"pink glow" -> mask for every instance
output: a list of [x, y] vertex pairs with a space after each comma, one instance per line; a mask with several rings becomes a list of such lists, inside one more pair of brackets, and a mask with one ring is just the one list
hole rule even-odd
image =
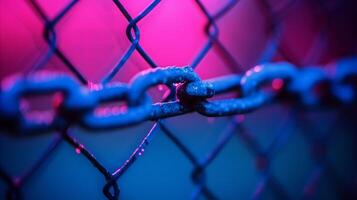
[[158, 89], [159, 91], [163, 91], [164, 90], [164, 86], [162, 85], [158, 85]]
[[75, 152], [78, 154], [80, 154], [82, 149], [85, 147], [81, 144], [80, 143], [79, 147], [75, 148]]
[[253, 69], [253, 71], [257, 73], [261, 71], [262, 69], [262, 68], [259, 64], [257, 67], [256, 65]]
[[274, 79], [272, 82], [272, 88], [275, 90], [280, 90], [284, 85], [284, 81], [282, 79], [276, 78], [278, 79]]
[[81, 149], [79, 148], [75, 148], [76, 153], [79, 154], [81, 153]]
[[[125, 29], [128, 23], [112, 2], [88, 0], [79, 2], [59, 23], [56, 27], [58, 39], [58, 46], [88, 80], [97, 83], [110, 70], [121, 57], [130, 44], [125, 35]], [[167, 66], [171, 65], [182, 66], [190, 64], [208, 39], [203, 30], [207, 20], [196, 5], [191, 1], [174, 0], [161, 2], [147, 17], [138, 23], [141, 33], [140, 44], [159, 66]], [[0, 2], [0, 28], [8, 31], [1, 31], [0, 42], [1, 49], [7, 49], [0, 55], [0, 62], [2, 66], [7, 66], [5, 71], [1, 70], [0, 77], [24, 70], [32, 65], [39, 57], [47, 51], [48, 47], [42, 36], [43, 26], [42, 22], [25, 1], [17, 2], [6, 0]], [[256, 20], [260, 18], [251, 11], [257, 8], [251, 3], [243, 1], [228, 14], [217, 23], [223, 31], [220, 38], [228, 49], [232, 52], [243, 65], [251, 65], [253, 57], [258, 58], [258, 53], [264, 44], [259, 39], [263, 34], [258, 26], [249, 26], [249, 29], [255, 29], [255, 40], [246, 40], [248, 36], [246, 32], [248, 22], [244, 19]], [[214, 50], [210, 50], [207, 56], [197, 68], [198, 73], [204, 78], [214, 77], [218, 74], [232, 73], [227, 68]], [[136, 73], [150, 66], [135, 52], [114, 80], [127, 82]], [[50, 17], [54, 17], [68, 1], [47, 1], [41, 0], [39, 2]], [[151, 1], [147, 0], [138, 2], [134, 1], [123, 2], [134, 17], [146, 7]], [[55, 57], [45, 68], [50, 69], [57, 69], [67, 72], [66, 67]], [[209, 10], [213, 12], [222, 5], [221, 1], [204, 2]], [[9, 9], [12, 12], [4, 12]], [[243, 43], [244, 48], [240, 48]]]
[[[102, 1], [88, 0], [77, 3], [56, 26], [58, 46], [86, 78], [95, 83], [99, 82], [118, 61], [130, 44], [125, 34], [128, 23], [112, 1]], [[138, 25], [141, 34], [140, 43], [145, 50], [159, 66], [168, 66], [172, 65], [181, 66], [189, 65], [208, 39], [203, 30], [207, 20], [194, 2], [190, 0], [161, 1]], [[43, 23], [26, 1], [2, 0], [0, 4], [0, 29], [5, 31], [0, 31], [0, 65], [7, 67], [0, 71], [0, 78], [16, 72], [20, 72], [34, 64], [36, 60], [49, 49], [43, 38]], [[220, 29], [219, 39], [238, 62], [247, 69], [255, 65], [270, 36], [267, 32], [267, 19], [255, 1], [242, 0], [238, 2], [231, 11], [217, 22]], [[303, 58], [315, 38], [318, 20], [314, 18], [308, 8], [303, 4], [299, 5], [285, 18], [286, 32], [282, 37], [284, 45], [290, 46], [297, 58]], [[197, 71], [202, 78], [209, 78], [224, 74], [233, 73], [213, 47], [199, 65]], [[128, 82], [136, 73], [150, 67], [136, 51], [115, 78], [114, 80]], [[52, 1], [38, 0], [49, 17], [53, 18], [69, 1]], [[122, 2], [134, 18], [152, 1], [147, 0], [143, 1], [128, 1]], [[203, 1], [210, 13], [214, 13], [223, 6], [222, 0]], [[46, 68], [69, 72], [57, 58], [53, 58]], [[286, 1], [273, 3], [273, 8], [277, 10], [282, 8]]]
[[89, 82], [88, 84], [88, 88], [91, 90], [97, 91], [103, 88], [101, 84], [96, 84], [92, 82]]

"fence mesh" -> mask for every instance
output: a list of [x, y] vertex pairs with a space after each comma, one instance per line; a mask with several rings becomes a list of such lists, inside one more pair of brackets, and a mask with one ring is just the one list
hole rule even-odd
[[[192, 114], [166, 119], [158, 119], [133, 127], [109, 131], [87, 131], [75, 126], [66, 127], [51, 134], [36, 136], [14, 137], [1, 133], [0, 193], [4, 199], [52, 199], [75, 198], [140, 199], [145, 198], [242, 199], [355, 199], [357, 194], [356, 131], [354, 106], [309, 110], [290, 103], [269, 105], [252, 113], [219, 118], [207, 117]], [[353, 1], [270, 1], [266, 0], [248, 1], [229, 0], [216, 2], [192, 1], [154, 1], [131, 3], [123, 3], [117, 0], [106, 2], [86, 2], [71, 0], [64, 3], [31, 0], [24, 2], [0, 2], [3, 12], [2, 26], [10, 25], [13, 16], [22, 9], [41, 22], [41, 30], [28, 27], [24, 34], [40, 33], [47, 46], [46, 52], [30, 49], [30, 56], [20, 58], [22, 39], [16, 45], [16, 38], [1, 45], [2, 59], [1, 78], [16, 72], [29, 76], [46, 69], [64, 71], [87, 87], [95, 87], [97, 82], [104, 85], [119, 81], [126, 81], [134, 74], [148, 68], [165, 67], [169, 63], [177, 57], [192, 58], [192, 62], [186, 63], [203, 77], [215, 77], [222, 74], [241, 74], [256, 64], [271, 62], [288, 61], [302, 69], [312, 65], [326, 66], [328, 62], [355, 54], [356, 46], [353, 23]], [[206, 35], [184, 40], [201, 47], [195, 55], [182, 55], [170, 54], [176, 48], [171, 44], [179, 44], [181, 38], [164, 39], [160, 32], [165, 32], [165, 23], [180, 24], [180, 17], [189, 22], [201, 24], [190, 28], [199, 30]], [[76, 46], [81, 38], [80, 23], [93, 23], [94, 32], [113, 32], [102, 38], [90, 38], [96, 49], [96, 54], [88, 53], [85, 45], [75, 51], [66, 45]], [[104, 9], [100, 17], [111, 18], [120, 14], [120, 23], [115, 24], [116, 17], [107, 22], [112, 27], [122, 27], [122, 35], [114, 35], [115, 30], [101, 27], [95, 19], [98, 15], [91, 16], [96, 9]], [[164, 102], [171, 98], [170, 89], [159, 85], [157, 90], [151, 93], [155, 100]], [[33, 99], [29, 96], [20, 105], [34, 104], [41, 109], [47, 109], [48, 98]], [[96, 55], [109, 60], [104, 65], [110, 63], [110, 68], [88, 67], [99, 65], [86, 60]], [[9, 61], [4, 57], [13, 55], [22, 67], [7, 68]], [[70, 24], [78, 36], [74, 39], [60, 29]], [[165, 9], [173, 16], [164, 20], [153, 14]], [[106, 41], [129, 45], [118, 45], [120, 50], [106, 48]], [[141, 26], [151, 34], [146, 43], [150, 51], [139, 40], [146, 35]], [[186, 39], [192, 30], [183, 28], [179, 34], [183, 33]], [[255, 18], [244, 21], [226, 20], [240, 17]], [[273, 87], [280, 87], [280, 80], [275, 80]], [[9, 27], [1, 31], [12, 35]], [[83, 66], [79, 65], [78, 56], [83, 59]], [[121, 53], [120, 58], [108, 52]], [[10, 47], [14, 45], [18, 48], [13, 53]], [[155, 30], [150, 30], [151, 23], [155, 23]], [[69, 44], [64, 45], [63, 41], [73, 39]], [[86, 11], [84, 19], [77, 18]], [[93, 10], [81, 8], [91, 5]], [[177, 15], [174, 10], [185, 11]], [[181, 49], [191, 48], [189, 43]], [[110, 104], [105, 109], [115, 109]], [[246, 9], [245, 15], [239, 15]], [[247, 38], [255, 42], [246, 42]], [[42, 111], [41, 116], [48, 117]], [[243, 32], [237, 35], [236, 30]], [[29, 35], [25, 40], [31, 40]]]

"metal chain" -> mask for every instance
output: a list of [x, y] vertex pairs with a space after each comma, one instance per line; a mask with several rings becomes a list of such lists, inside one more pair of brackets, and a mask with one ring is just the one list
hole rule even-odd
[[[224, 116], [247, 113], [260, 107], [274, 100], [279, 100], [280, 95], [297, 97], [301, 104], [309, 106], [321, 105], [333, 101], [344, 104], [351, 104], [356, 102], [356, 85], [351, 80], [357, 78], [357, 58], [346, 58], [333, 64], [336, 68], [334, 73], [330, 72], [333, 68], [309, 67], [300, 70], [288, 63], [270, 63], [257, 66], [248, 71], [243, 75], [230, 75], [204, 81], [189, 67], [171, 67], [151, 69], [139, 73], [131, 80], [129, 84], [119, 83], [91, 85], [91, 87], [82, 86], [67, 75], [38, 72], [27, 77], [12, 77], [4, 81], [1, 89], [0, 100], [0, 119], [5, 129], [26, 134], [34, 134], [62, 129], [63, 125], [77, 123], [87, 129], [113, 129], [136, 124], [148, 120], [156, 120], [179, 115], [195, 111], [206, 116]], [[36, 120], [36, 116], [32, 118], [25, 116], [20, 106], [20, 100], [26, 95], [34, 95], [62, 93], [54, 110], [57, 112], [49, 119]], [[177, 98], [172, 101], [153, 104], [147, 93], [148, 89], [163, 83], [168, 86], [175, 84]], [[117, 108], [100, 115], [95, 111], [101, 104], [110, 102], [123, 102], [128, 106], [127, 110], [122, 112]], [[240, 92], [241, 97], [219, 100], [208, 100], [214, 96], [233, 91]], [[319, 93], [315, 90], [322, 85], [327, 85], [325, 89]], [[272, 81], [272, 89], [262, 87]], [[285, 87], [276, 88], [279, 80]]]
[[[197, 112], [206, 116], [224, 116], [250, 112], [272, 102], [291, 101], [304, 106], [315, 107], [334, 104], [345, 105], [356, 105], [356, 69], [356, 58], [347, 58], [325, 67], [325, 71], [317, 67], [308, 67], [301, 69], [287, 63], [273, 63], [261, 65], [241, 74], [242, 67], [218, 39], [219, 29], [217, 22], [238, 1], [230, 0], [215, 14], [210, 14], [200, 0], [194, 1], [207, 20], [205, 30], [207, 40], [200, 52], [194, 57], [191, 67], [176, 67], [160, 68], [140, 45], [140, 31], [137, 23], [153, 11], [160, 1], [154, 0], [136, 17], [132, 17], [119, 0], [112, 0], [128, 22], [126, 34], [131, 44], [128, 49], [108, 74], [102, 79], [101, 84], [90, 84], [57, 46], [55, 27], [58, 23], [79, 1], [71, 0], [53, 19], [49, 19], [39, 4], [34, 0], [28, 1], [44, 23], [44, 38], [49, 46], [48, 52], [22, 76], [13, 77], [3, 81], [0, 93], [0, 131], [7, 131], [13, 136], [27, 136], [46, 133], [54, 130], [58, 132], [49, 147], [33, 166], [17, 178], [10, 177], [4, 170], [0, 169], [0, 176], [9, 186], [7, 195], [9, 199], [21, 198], [21, 187], [46, 160], [59, 145], [62, 140], [67, 142], [82, 153], [105, 178], [106, 182], [102, 192], [109, 199], [119, 199], [118, 180], [142, 153], [155, 134], [155, 129], [160, 129], [178, 148], [194, 166], [191, 177], [196, 189], [192, 197], [196, 200], [202, 194], [208, 199], [216, 199], [214, 192], [207, 186], [205, 178], [205, 169], [217, 156], [235, 132], [247, 143], [247, 147], [255, 154], [257, 161], [257, 168], [263, 175], [254, 193], [253, 199], [259, 198], [265, 187], [271, 187], [277, 198], [290, 199], [289, 195], [268, 169], [273, 152], [281, 145], [281, 138], [287, 137], [279, 131], [268, 149], [263, 149], [257, 143], [256, 139], [245, 130], [241, 123], [234, 120], [221, 134], [221, 139], [203, 159], [196, 158], [186, 145], [173, 134], [162, 119], [191, 112]], [[89, 129], [111, 129], [135, 124], [152, 119], [157, 122], [123, 165], [112, 174], [79, 142], [70, 133], [69, 127], [77, 124]], [[280, 23], [293, 5], [298, 1], [293, 0], [288, 2], [282, 13], [275, 13], [267, 1], [257, 1], [271, 24], [272, 40], [268, 45], [260, 60], [265, 63], [271, 61], [273, 56], [278, 52], [288, 61], [299, 64], [286, 46], [282, 47], [280, 39], [283, 28]], [[212, 47], [216, 50], [220, 57], [236, 74], [204, 81], [193, 71], [207, 54]], [[109, 83], [136, 50], [154, 70], [148, 70], [137, 75], [129, 84], [121, 83]], [[52, 117], [42, 118], [21, 107], [21, 99], [29, 95], [34, 96], [44, 94], [56, 94]], [[68, 75], [48, 72], [39, 72], [53, 56], [55, 54], [75, 76], [81, 84]], [[146, 90], [159, 84], [166, 84], [173, 91], [160, 103], [153, 103]], [[306, 188], [316, 187], [316, 182], [322, 171], [328, 169], [325, 163], [318, 160], [317, 175], [312, 175], [306, 184]], [[102, 109], [105, 103], [121, 103], [126, 105], [126, 111], [121, 111], [121, 106], [110, 109]], [[233, 92], [239, 97], [224, 100], [211, 99], [218, 95]], [[311, 52], [314, 59], [316, 52]]]

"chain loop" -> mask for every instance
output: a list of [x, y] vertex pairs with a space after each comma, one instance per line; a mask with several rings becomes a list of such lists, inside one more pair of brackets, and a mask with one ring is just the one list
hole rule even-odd
[[[63, 74], [55, 74], [46, 72], [43, 72], [24, 78], [20, 76], [10, 78], [4, 81], [0, 96], [0, 111], [1, 109], [0, 120], [7, 125], [7, 128], [14, 129], [20, 132], [41, 132], [53, 130], [56, 126], [56, 116], [53, 116], [52, 119], [46, 120], [25, 117], [20, 108], [21, 98], [27, 95], [41, 95], [55, 93], [59, 92], [65, 96], [61, 106], [65, 110], [70, 111], [73, 113], [77, 113], [94, 106], [94, 101], [91, 101], [86, 90], [80, 90], [78, 83], [68, 76]], [[87, 101], [83, 101], [84, 98]]]
[[[58, 74], [42, 72], [24, 77], [19, 76], [4, 80], [0, 94], [0, 118], [2, 129], [12, 130], [16, 132], [41, 133], [57, 129], [63, 124], [79, 123], [82, 127], [90, 129], [106, 129], [117, 128], [136, 124], [145, 121], [170, 117], [196, 111], [204, 116], [222, 116], [247, 113], [260, 107], [274, 100], [279, 100], [280, 91], [286, 92], [291, 95], [297, 95], [299, 101], [302, 105], [315, 106], [335, 97], [340, 103], [352, 104], [356, 101], [357, 86], [356, 79], [357, 75], [356, 58], [349, 58], [328, 66], [335, 66], [335, 74], [320, 67], [307, 67], [299, 70], [289, 63], [270, 63], [257, 66], [248, 71], [243, 75], [229, 75], [203, 81], [199, 77], [190, 67], [176, 67], [158, 68], [144, 71], [135, 76], [129, 84], [119, 83], [115, 84], [95, 85], [88, 87], [81, 86], [69, 76], [62, 74]], [[27, 116], [20, 108], [20, 99], [27, 95], [40, 95], [58, 93], [62, 94], [63, 100], [54, 108], [56, 112], [51, 119], [39, 121]], [[172, 101], [153, 104], [147, 92], [149, 88], [160, 84], [164, 84], [170, 87], [174, 85], [177, 97]], [[266, 90], [263, 85], [279, 78], [284, 84], [283, 90]], [[217, 100], [208, 99], [227, 92], [235, 92], [240, 95], [236, 98]], [[101, 115], [98, 112], [105, 103], [113, 103], [117, 106]], [[320, 94], [315, 89], [326, 82], [328, 87]], [[128, 108], [124, 111], [120, 110], [119, 102], [123, 102]]]
[[332, 64], [336, 70], [336, 72], [334, 80], [334, 84], [332, 88], [332, 92], [337, 99], [346, 104], [350, 104], [356, 101], [357, 99], [357, 57], [350, 57], [352, 58], [348, 58], [342, 59], [337, 62], [333, 64]]
[[[129, 93], [129, 99], [130, 103], [135, 104], [142, 98], [147, 89], [156, 85], [160, 84], [164, 84], [168, 86], [174, 84], [200, 82], [200, 78], [198, 76], [193, 70], [192, 68], [188, 67], [168, 67], [166, 68], [157, 68], [152, 70], [148, 70], [140, 73], [134, 77], [131, 83], [131, 89]], [[204, 85], [202, 88], [202, 84], [196, 84], [191, 86], [184, 92], [191, 96], [213, 96], [212, 92], [207, 95]]]
[[299, 78], [294, 79], [290, 85], [289, 86], [289, 92], [290, 92], [296, 95], [303, 105], [311, 106], [315, 106], [322, 102], [321, 98], [320, 100], [321, 95], [318, 95], [316, 91], [319, 85], [328, 84], [330, 83], [330, 80], [327, 74], [323, 69], [316, 67], [307, 67], [303, 69], [301, 69]]
[[[125, 111], [121, 111], [119, 107], [114, 107], [113, 111], [104, 112], [101, 116], [96, 113], [94, 109], [89, 113], [86, 113], [83, 117], [81, 123], [85, 128], [94, 129], [108, 129], [130, 125], [132, 125], [140, 122], [146, 120], [149, 114], [151, 105], [151, 101], [149, 97], [145, 94], [140, 106], [131, 107]], [[129, 87], [125, 84], [111, 84], [113, 85], [98, 86], [103, 88], [98, 90], [92, 91], [92, 95], [96, 98], [96, 104], [99, 105], [102, 103], [108, 103], [123, 100], [128, 104], [128, 97]]]
[[289, 63], [283, 62], [279, 62], [281, 63], [269, 63], [261, 65], [256, 66], [253, 68], [247, 71], [241, 80], [241, 84], [242, 88], [243, 96], [246, 96], [258, 91], [261, 91], [260, 88], [264, 84], [268, 82], [272, 81], [275, 79], [281, 79], [287, 82], [289, 82], [295, 79], [297, 79], [298, 73], [297, 69], [291, 64]]

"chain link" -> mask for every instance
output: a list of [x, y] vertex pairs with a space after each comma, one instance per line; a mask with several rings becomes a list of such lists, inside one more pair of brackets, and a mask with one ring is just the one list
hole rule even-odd
[[[119, 199], [119, 180], [142, 154], [151, 141], [156, 132], [161, 131], [192, 165], [191, 178], [195, 188], [191, 199], [198, 199], [202, 196], [208, 199], [218, 199], [214, 188], [208, 183], [207, 176], [208, 167], [236, 133], [255, 158], [257, 170], [261, 175], [251, 199], [260, 199], [265, 188], [269, 188], [277, 199], [293, 199], [289, 191], [274, 173], [269, 170], [278, 149], [286, 143], [287, 137], [293, 131], [288, 131], [290, 118], [299, 116], [296, 112], [308, 107], [356, 105], [357, 93], [357, 57], [343, 59], [325, 66], [305, 66], [317, 62], [326, 46], [325, 30], [331, 23], [332, 13], [323, 5], [321, 10], [326, 16], [321, 32], [303, 60], [298, 59], [283, 41], [285, 17], [301, 2], [295, 0], [283, 1], [277, 10], [267, 1], [255, 1], [262, 15], [267, 19], [269, 36], [267, 45], [257, 63], [267, 63], [256, 67], [243, 74], [242, 66], [220, 40], [219, 34], [221, 30], [218, 22], [239, 1], [235, 0], [227, 0], [220, 9], [211, 14], [200, 0], [195, 0], [195, 4], [207, 21], [203, 29], [207, 39], [198, 53], [194, 56], [190, 67], [171, 67], [161, 68], [140, 45], [140, 30], [137, 24], [155, 10], [161, 0], [153, 0], [136, 16], [131, 16], [125, 6], [118, 0], [113, 1], [118, 10], [127, 20], [126, 35], [131, 44], [118, 61], [101, 80], [99, 85], [90, 83], [65, 53], [57, 45], [57, 36], [56, 29], [59, 23], [80, 1], [71, 0], [51, 18], [37, 1], [29, 0], [31, 7], [43, 22], [43, 37], [49, 47], [46, 53], [22, 75], [9, 78], [2, 82], [0, 89], [0, 132], [16, 136], [29, 136], [57, 131], [52, 142], [34, 164], [26, 169], [25, 173], [13, 177], [0, 166], [0, 177], [8, 186], [7, 199], [22, 199], [24, 186], [54, 152], [62, 141], [70, 145], [81, 153], [105, 178], [103, 193], [108, 199], [114, 200]], [[272, 102], [284, 103], [289, 102], [304, 106], [288, 113], [284, 123], [267, 148], [260, 144], [258, 137], [245, 129], [241, 122], [240, 116], [227, 118], [230, 123], [220, 134], [220, 138], [204, 156], [196, 156], [189, 145], [180, 140], [163, 119], [192, 112], [197, 112], [206, 116], [223, 116], [248, 113]], [[112, 173], [109, 169], [72, 135], [72, 125], [77, 125], [92, 130], [112, 129], [137, 124], [151, 119], [156, 122], [127, 160]], [[342, 181], [335, 178], [339, 176], [333, 171], [327, 155], [327, 138], [314, 138], [320, 132], [309, 128], [306, 132], [307, 145], [311, 146], [316, 164], [304, 187], [304, 197], [311, 198], [321, 176], [326, 175], [335, 184], [340, 197], [349, 197], [356, 194]], [[214, 50], [217, 55], [234, 74], [203, 80], [193, 71], [207, 55], [210, 50]], [[110, 83], [136, 51], [152, 69], [138, 74], [128, 83]], [[53, 94], [54, 100], [51, 116], [44, 118], [42, 113], [27, 110], [22, 104], [22, 98]], [[73, 74], [76, 80], [68, 75], [51, 72], [41, 71], [55, 55]], [[147, 90], [162, 84], [169, 86], [170, 94], [165, 96], [160, 103], [154, 103]], [[277, 54], [289, 62], [304, 66], [300, 68], [288, 63], [270, 63]], [[218, 95], [231, 96], [223, 99]], [[303, 122], [303, 128], [309, 123]], [[107, 104], [116, 105], [109, 108]], [[325, 4], [321, 1], [315, 4]]]
[[[325, 69], [318, 67], [311, 67], [299, 69], [288, 63], [270, 63], [257, 66], [249, 70], [243, 75], [230, 75], [204, 81], [189, 67], [173, 67], [150, 69], [137, 74], [128, 84], [122, 83], [93, 85], [89, 87], [82, 86], [67, 75], [61, 74], [53, 74], [46, 72], [39, 72], [27, 77], [16, 76], [4, 81], [1, 89], [0, 100], [0, 118], [4, 127], [17, 132], [28, 133], [39, 133], [57, 130], [63, 125], [63, 120], [70, 124], [78, 123], [85, 128], [94, 129], [113, 129], [136, 124], [148, 120], [156, 120], [195, 111], [206, 116], [223, 116], [246, 113], [256, 109], [273, 100], [282, 93], [298, 96], [302, 105], [314, 106], [334, 100], [339, 103], [356, 103], [356, 86], [353, 82], [357, 75], [357, 58], [345, 58]], [[33, 118], [26, 117], [20, 107], [20, 100], [26, 95], [32, 95], [55, 94], [60, 92], [62, 96], [61, 102], [53, 109], [57, 111], [52, 118], [39, 121]], [[152, 104], [152, 100], [147, 93], [148, 89], [160, 85], [158, 84], [176, 85], [177, 97], [174, 101]], [[124, 102], [129, 108], [125, 111], [115, 110], [100, 116], [94, 111], [104, 103]], [[240, 97], [220, 100], [208, 100], [216, 95], [233, 91], [240, 93]], [[281, 88], [262, 87], [266, 84], [275, 80], [281, 80], [285, 85]], [[329, 87], [323, 91], [316, 91], [316, 87], [325, 83]]]

